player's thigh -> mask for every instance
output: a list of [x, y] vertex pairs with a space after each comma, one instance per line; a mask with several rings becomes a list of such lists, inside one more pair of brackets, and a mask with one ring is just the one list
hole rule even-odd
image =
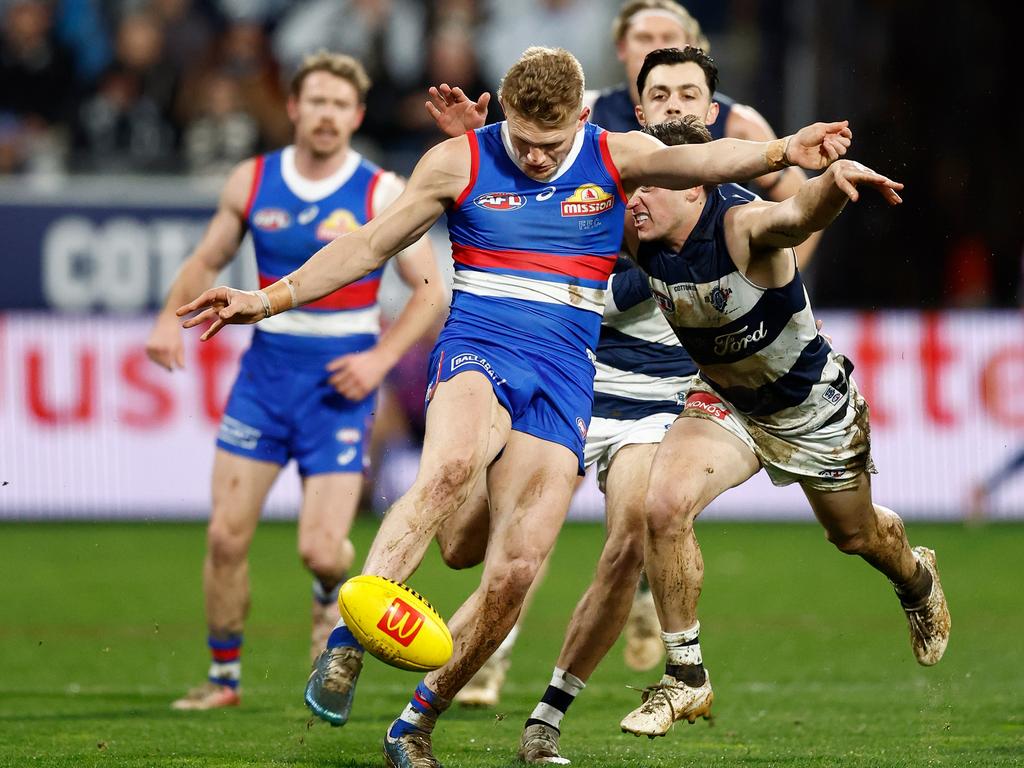
[[747, 480], [760, 469], [759, 461], [749, 446], [738, 437], [719, 425], [705, 419], [681, 416], [675, 421], [657, 450], [651, 467], [646, 506], [649, 513], [654, 508], [673, 507], [679, 512], [697, 514], [712, 500], [725, 491]]
[[298, 529], [299, 552], [308, 552], [322, 547], [329, 551], [335, 551], [348, 536], [359, 503], [363, 479], [360, 472], [327, 472], [308, 476], [303, 479], [303, 497]]
[[452, 568], [464, 568], [473, 567], [483, 561], [486, 552], [490, 526], [490, 512], [485, 473], [481, 473], [467, 499], [439, 528], [436, 537], [444, 562]]
[[511, 419], [507, 411], [501, 406], [486, 375], [476, 371], [467, 371], [435, 385], [427, 408], [424, 441], [420, 465], [420, 476], [429, 475], [454, 464], [471, 467], [475, 476], [479, 470], [489, 465], [505, 446], [509, 436]]
[[618, 450], [610, 463], [605, 481], [606, 515], [606, 524], [609, 540], [638, 529], [643, 518], [644, 504], [653, 460], [658, 448], [658, 443], [629, 444]]
[[485, 570], [512, 562], [520, 562], [537, 570], [550, 550], [565, 518], [576, 485], [579, 463], [577, 456], [569, 447], [513, 430], [503, 455], [488, 471], [487, 485], [490, 503], [491, 527]]
[[210, 539], [213, 544], [230, 542], [233, 547], [247, 548], [256, 528], [265, 499], [282, 467], [276, 463], [252, 459], [218, 448], [215, 453], [212, 477], [212, 494], [213, 502], [208, 529]]
[[855, 487], [832, 492], [803, 487], [802, 489], [817, 519], [829, 534], [829, 538], [835, 540], [844, 540], [854, 536], [873, 524], [875, 515], [871, 497], [870, 476], [865, 472], [857, 476]]

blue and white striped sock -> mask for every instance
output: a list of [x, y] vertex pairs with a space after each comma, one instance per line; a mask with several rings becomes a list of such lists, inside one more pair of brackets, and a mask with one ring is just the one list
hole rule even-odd
[[439, 715], [448, 708], [450, 702], [429, 689], [422, 680], [418, 685], [409, 703], [400, 716], [393, 724], [389, 732], [390, 738], [398, 738], [415, 730], [430, 734], [433, 730]]

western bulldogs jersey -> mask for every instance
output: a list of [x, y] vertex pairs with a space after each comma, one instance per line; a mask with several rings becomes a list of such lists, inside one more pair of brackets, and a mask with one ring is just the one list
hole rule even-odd
[[604, 321], [600, 330], [594, 386], [594, 417], [624, 420], [636, 420], [658, 413], [676, 413], [681, 410], [690, 379], [698, 370], [654, 300], [646, 275], [628, 259], [620, 258], [609, 283]]
[[[617, 132], [627, 132], [641, 129], [636, 117], [635, 108], [627, 84], [621, 85], [598, 92], [588, 92], [584, 103], [593, 105], [590, 121], [610, 131]], [[734, 101], [724, 94], [716, 93], [713, 100], [719, 104], [719, 114], [715, 122], [707, 126], [713, 139], [723, 138], [726, 124]]]
[[712, 190], [698, 222], [679, 253], [649, 243], [641, 244], [638, 261], [650, 277], [651, 288], [664, 314], [697, 364], [702, 379], [743, 414], [781, 435], [801, 433], [822, 425], [846, 407], [847, 373], [827, 342], [818, 333], [799, 270], [787, 286], [764, 289], [752, 283], [735, 267], [726, 245], [723, 218], [729, 209], [755, 199], [751, 192], [728, 183]]
[[[358, 228], [374, 215], [379, 183], [382, 178], [395, 180], [351, 149], [341, 167], [333, 176], [313, 182], [300, 176], [294, 165], [294, 148], [288, 148], [259, 157], [245, 216], [253, 239], [261, 288], [265, 287], [296, 269], [323, 246], [335, 238]], [[380, 313], [377, 298], [382, 272], [382, 267], [353, 284], [340, 289], [317, 301], [261, 321], [255, 330], [259, 334], [288, 336], [281, 339], [297, 352], [306, 349], [313, 353], [343, 354], [367, 349], [374, 344], [380, 328]], [[385, 207], [378, 198], [377, 208]]]
[[604, 306], [604, 292], [621, 244], [626, 198], [607, 146], [607, 132], [589, 123], [577, 132], [570, 152], [554, 176], [542, 182], [529, 178], [517, 166], [506, 123], [500, 122], [468, 133], [473, 160], [470, 183], [447, 215], [455, 270], [450, 320], [472, 321], [485, 336], [506, 337], [516, 345], [559, 356], [571, 351], [582, 355], [595, 349]]

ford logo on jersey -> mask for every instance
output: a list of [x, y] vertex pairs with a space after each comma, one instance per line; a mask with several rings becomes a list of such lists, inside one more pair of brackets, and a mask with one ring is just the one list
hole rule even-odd
[[275, 231], [287, 228], [291, 223], [291, 216], [287, 211], [277, 208], [264, 208], [255, 212], [252, 217], [253, 226], [259, 229], [267, 231]]
[[485, 209], [499, 211], [506, 211], [518, 209], [526, 205], [527, 200], [525, 196], [513, 193], [487, 193], [477, 196], [474, 201], [477, 206]]

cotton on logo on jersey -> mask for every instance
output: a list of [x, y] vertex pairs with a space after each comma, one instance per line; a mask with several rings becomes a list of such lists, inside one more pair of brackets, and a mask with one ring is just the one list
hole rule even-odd
[[597, 215], [611, 210], [615, 204], [615, 197], [598, 185], [590, 183], [578, 187], [570, 197], [561, 202], [561, 216], [565, 217]]
[[527, 201], [525, 196], [513, 193], [502, 193], [487, 193], [477, 196], [474, 200], [475, 205], [488, 210], [499, 211], [511, 211], [525, 206]]
[[348, 209], [336, 209], [319, 224], [316, 233], [317, 240], [328, 242], [360, 227], [354, 216]]
[[687, 397], [685, 405], [685, 410], [697, 410], [719, 420], [723, 420], [731, 413], [721, 400], [710, 393], [700, 392], [696, 392]]
[[291, 222], [291, 215], [285, 210], [278, 208], [264, 208], [255, 212], [252, 217], [253, 226], [264, 231], [275, 231], [282, 230], [290, 226]]

